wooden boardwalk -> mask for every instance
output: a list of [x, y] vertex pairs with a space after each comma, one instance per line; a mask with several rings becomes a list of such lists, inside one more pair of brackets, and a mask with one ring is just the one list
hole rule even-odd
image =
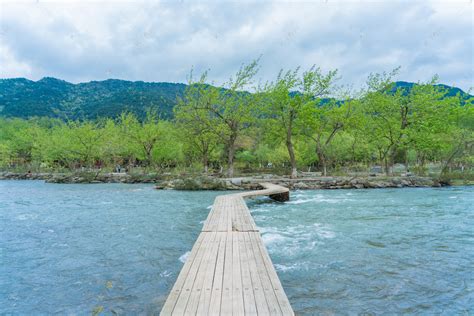
[[244, 198], [262, 195], [268, 195], [275, 199], [283, 201], [289, 199], [289, 192], [287, 188], [267, 183], [262, 183], [264, 190], [225, 195], [216, 197], [215, 201], [201, 232], [194, 245], [163, 307], [160, 315], [292, 315], [294, 314], [264, 245], [257, 227], [246, 205]]

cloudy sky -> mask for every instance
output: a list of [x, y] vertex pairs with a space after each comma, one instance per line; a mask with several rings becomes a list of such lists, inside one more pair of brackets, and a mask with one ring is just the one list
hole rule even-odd
[[37, 80], [45, 76], [51, 76], [75, 82], [115, 78], [131, 80], [184, 82], [192, 66], [199, 72], [210, 67], [210, 77], [217, 83], [223, 82], [243, 64], [261, 56], [259, 78], [271, 80], [280, 68], [309, 67], [314, 64], [325, 70], [339, 69], [342, 83], [359, 87], [370, 72], [389, 71], [398, 66], [402, 67], [397, 79], [409, 81], [425, 81], [435, 74], [440, 76], [441, 82], [467, 90], [474, 85], [474, 6], [472, 1], [447, 0], [443, 1], [337, 1], [333, 0], [296, 2], [244, 1], [199, 1], [153, 2], [109, 1], [27, 1], [23, 2], [0, 0], [0, 78], [22, 77]]

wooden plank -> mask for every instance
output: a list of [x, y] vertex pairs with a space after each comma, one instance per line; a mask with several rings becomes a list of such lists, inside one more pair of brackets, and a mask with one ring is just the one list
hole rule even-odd
[[240, 262], [241, 268], [242, 284], [244, 303], [244, 307], [245, 315], [257, 315], [257, 309], [256, 309], [254, 292], [250, 274], [250, 266], [246, 248], [245, 233], [238, 233], [239, 246]]
[[213, 285], [211, 295], [209, 310], [209, 315], [219, 315], [220, 313], [222, 294], [223, 277], [224, 267], [225, 248], [226, 242], [226, 233], [222, 232], [217, 232], [220, 236], [220, 241], [217, 260], [216, 265]]
[[205, 279], [207, 271], [213, 269], [213, 260], [215, 263], [215, 258], [213, 251], [215, 247], [216, 232], [209, 232], [205, 233], [208, 237], [199, 250], [204, 252], [203, 259], [199, 267], [199, 269], [188, 300], [184, 314], [187, 315], [195, 315], [198, 308], [198, 304], [202, 293]]
[[223, 236], [222, 234], [216, 232], [216, 237], [213, 242], [213, 246], [210, 255], [210, 260], [208, 264], [207, 270], [205, 271], [205, 275], [197, 310], [197, 315], [209, 315], [209, 309], [213, 284], [215, 273], [219, 247], [220, 245], [220, 241]]
[[259, 245], [262, 241], [258, 233], [249, 233], [250, 240], [250, 244], [254, 255], [255, 261], [257, 268], [258, 275], [260, 279], [265, 297], [267, 302], [268, 308], [271, 315], [282, 315], [281, 310], [271, 282], [268, 274], [267, 269], [264, 263], [262, 255], [260, 251]]
[[227, 219], [225, 231], [230, 232], [232, 232], [232, 224], [234, 216], [233, 206], [232, 203], [233, 202], [232, 200], [228, 208], [226, 209], [227, 217]]
[[221, 315], [232, 315], [232, 306], [233, 308], [232, 299], [232, 292], [233, 284], [232, 280], [233, 272], [232, 266], [233, 260], [232, 252], [233, 248], [233, 243], [232, 239], [233, 235], [232, 232], [226, 232], [225, 256], [224, 261], [223, 282], [222, 291], [221, 310], [220, 311]]
[[225, 231], [225, 229], [227, 221], [227, 216], [226, 218], [227, 212], [225, 212], [225, 209], [228, 202], [226, 200], [224, 205], [226, 206], [220, 208], [219, 211], [219, 219], [217, 227], [217, 231]]
[[233, 225], [233, 231], [244, 231], [245, 229], [245, 220], [243, 211], [241, 207], [239, 207], [237, 202], [238, 200], [237, 199], [235, 200], [234, 209], [235, 219]]
[[253, 219], [247, 206], [243, 200], [242, 198], [243, 209], [243, 213], [245, 214], [246, 231], [258, 231], [258, 229]]
[[244, 315], [245, 310], [244, 307], [243, 291], [242, 282], [242, 277], [240, 259], [240, 253], [239, 236], [243, 234], [237, 232], [236, 233], [232, 233], [233, 237], [232, 244], [232, 301], [232, 307], [233, 315]]
[[210, 229], [210, 227], [214, 218], [215, 213], [216, 209], [216, 203], [215, 201], [211, 208], [211, 210], [208, 215], [208, 216], [203, 225], [202, 231], [209, 231]]
[[200, 234], [197, 239], [183, 267], [180, 272], [176, 281], [161, 311], [161, 315], [165, 316], [166, 315], [171, 315], [175, 306], [177, 300], [181, 291], [187, 276], [191, 266], [193, 263], [201, 244], [202, 240], [204, 236]]
[[263, 287], [261, 283], [254, 255], [252, 249], [250, 238], [248, 232], [244, 232], [243, 235], [244, 235], [246, 251], [249, 265], [250, 275], [254, 291], [255, 303], [257, 310], [258, 315], [270, 315], [267, 302], [264, 293], [262, 289]]
[[276, 272], [272, 263], [269, 255], [263, 243], [264, 242], [259, 242], [258, 245], [260, 251], [270, 278], [271, 283], [275, 292], [277, 298], [283, 315], [295, 315], [292, 309], [288, 299], [284, 292], [283, 288]]
[[184, 315], [185, 310], [194, 284], [203, 258], [207, 248], [209, 247], [209, 238], [212, 234], [204, 232], [200, 235], [204, 235], [202, 241], [201, 245], [197, 252], [196, 256], [189, 270], [173, 311], [173, 315]]
[[208, 231], [213, 219], [215, 212], [215, 208], [216, 204], [214, 201], [213, 207], [212, 205], [211, 210], [208, 215], [204, 223], [202, 231]]

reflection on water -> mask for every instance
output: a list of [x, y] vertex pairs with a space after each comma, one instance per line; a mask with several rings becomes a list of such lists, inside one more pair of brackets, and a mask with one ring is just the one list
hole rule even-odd
[[[263, 198], [248, 203], [293, 307], [298, 315], [383, 314], [473, 314], [474, 298], [474, 234], [473, 187], [440, 189], [403, 189], [312, 191], [292, 192], [292, 202], [282, 204]], [[148, 185], [101, 184], [97, 185], [65, 185], [28, 181], [0, 181], [0, 314], [86, 314], [102, 310], [106, 313], [127, 314], [151, 313], [159, 311], [183, 264], [209, 211], [208, 207], [218, 192], [191, 192], [157, 191]]]

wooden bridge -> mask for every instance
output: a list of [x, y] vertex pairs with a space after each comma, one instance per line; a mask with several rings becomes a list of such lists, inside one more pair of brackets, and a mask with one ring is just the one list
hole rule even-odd
[[161, 311], [161, 316], [170, 315], [294, 315], [294, 314], [264, 245], [257, 227], [243, 198], [256, 196], [267, 195], [276, 200], [285, 201], [289, 200], [289, 189], [268, 183], [262, 183], [264, 190], [217, 196], [201, 232], [194, 245]]

